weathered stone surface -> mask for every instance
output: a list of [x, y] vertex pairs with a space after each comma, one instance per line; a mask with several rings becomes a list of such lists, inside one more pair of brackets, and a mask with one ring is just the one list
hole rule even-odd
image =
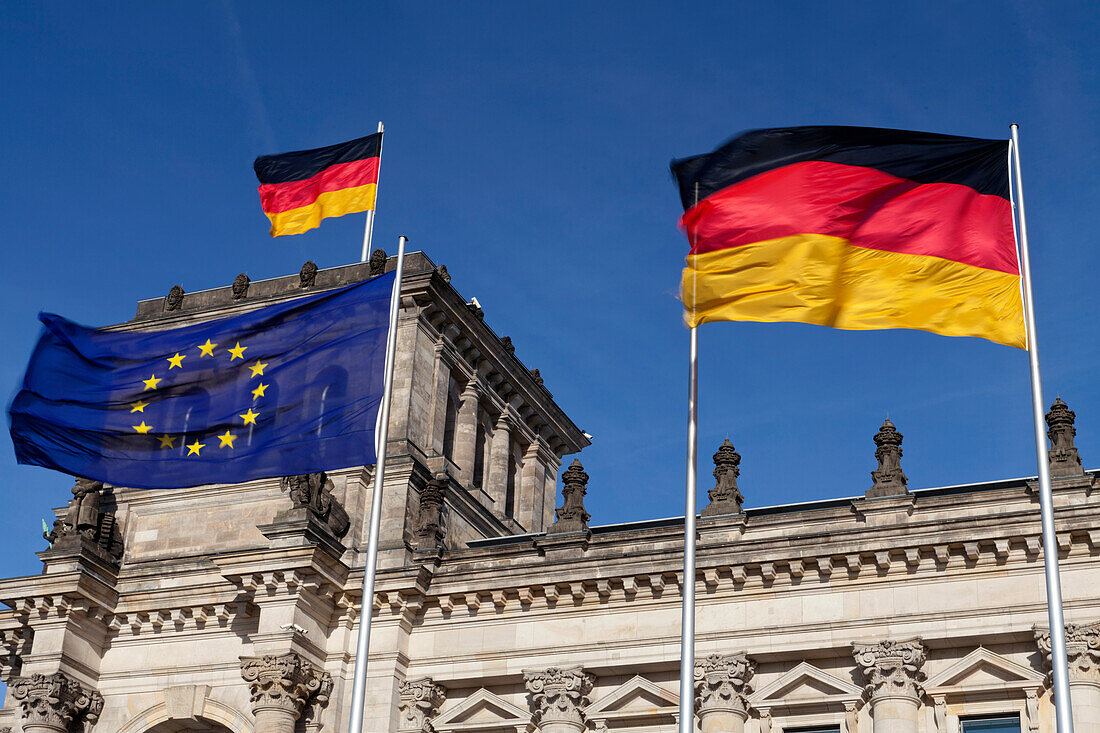
[[122, 554], [122, 537], [116, 525], [116, 518], [112, 507], [104, 505], [104, 483], [78, 477], [71, 491], [73, 496], [63, 519], [55, 519], [51, 530], [43, 533], [43, 537], [55, 548], [76, 547], [82, 545], [82, 538], [104, 558], [116, 563]]
[[251, 281], [248, 275], [243, 272], [237, 275], [232, 284], [232, 296], [234, 300], [240, 300], [247, 297], [248, 292]]
[[755, 672], [755, 663], [744, 653], [726, 655], [712, 654], [695, 663], [694, 674], [695, 709], [701, 716], [711, 712], [726, 711], [737, 711], [746, 715], [749, 708], [748, 698], [753, 689], [751, 682]]
[[739, 467], [741, 457], [727, 438], [723, 442], [713, 457], [715, 468], [712, 474], [716, 481], [715, 487], [708, 492], [710, 503], [702, 511], [702, 516], [711, 516], [741, 513], [743, 497], [738, 487]]
[[299, 273], [299, 279], [300, 287], [304, 289], [313, 287], [315, 285], [318, 268], [316, 264], [310, 260], [303, 264]]
[[98, 692], [86, 689], [66, 674], [59, 672], [50, 675], [34, 674], [12, 680], [10, 684], [10, 694], [19, 704], [23, 729], [27, 731], [40, 730], [67, 733], [77, 727], [90, 729], [98, 719], [103, 707], [103, 698]]
[[524, 671], [524, 678], [534, 722], [544, 731], [566, 729], [583, 730], [586, 722], [583, 711], [588, 702], [595, 678], [578, 665], [570, 668], [551, 668], [540, 671]]
[[399, 688], [400, 694], [399, 710], [400, 714], [398, 730], [420, 733], [431, 733], [434, 729], [431, 724], [431, 720], [445, 700], [446, 688], [436, 683], [428, 676], [413, 680], [402, 681]]
[[446, 481], [436, 478], [429, 481], [421, 491], [418, 510], [415, 525], [415, 547], [422, 550], [436, 548], [442, 544], [444, 537], [444, 532], [442, 526], [442, 513], [446, 489]]
[[170, 290], [164, 301], [163, 310], [166, 312], [176, 311], [181, 308], [185, 292], [181, 285], [175, 284]]
[[588, 521], [591, 517], [584, 507], [583, 498], [587, 491], [587, 482], [589, 478], [578, 458], [574, 459], [573, 463], [562, 475], [563, 486], [562, 490], [563, 500], [563, 506], [556, 510], [556, 522], [548, 529], [548, 533], [582, 532], [588, 530]]
[[369, 267], [369, 275], [372, 277], [383, 274], [388, 260], [388, 255], [383, 249], [374, 249], [368, 261]]
[[[1067, 661], [1071, 680], [1084, 680], [1100, 683], [1100, 621], [1086, 624], [1066, 624], [1065, 629]], [[1049, 673], [1052, 667], [1051, 656], [1051, 642], [1049, 629], [1037, 628], [1034, 631], [1037, 644], [1041, 653], [1045, 670]]]
[[1075, 442], [1076, 431], [1075, 426], [1075, 414], [1059, 396], [1054, 402], [1045, 417], [1048, 428], [1047, 434], [1051, 445], [1048, 454], [1051, 477], [1072, 477], [1085, 475]]
[[865, 692], [872, 701], [881, 698], [898, 696], [919, 699], [923, 692], [921, 683], [927, 678], [922, 668], [926, 659], [926, 651], [920, 638], [902, 641], [888, 640], [871, 644], [853, 643], [853, 656], [865, 682]]
[[326, 689], [331, 690], [331, 679], [325, 671], [319, 669], [296, 653], [278, 655], [267, 655], [260, 657], [241, 657], [241, 675], [248, 684], [253, 715], [268, 708], [292, 714], [295, 720], [300, 716], [306, 705], [317, 694]]
[[875, 456], [878, 462], [878, 468], [872, 472], [873, 486], [865, 492], [867, 497], [889, 496], [907, 493], [907, 478], [903, 472], [900, 463], [902, 455], [902, 436], [891, 421], [887, 418], [874, 438], [876, 446]]
[[342, 538], [347, 534], [350, 524], [347, 512], [332, 494], [333, 484], [324, 471], [311, 474], [288, 476], [281, 479], [284, 490], [288, 491], [295, 506], [305, 507], [331, 530], [337, 538]]

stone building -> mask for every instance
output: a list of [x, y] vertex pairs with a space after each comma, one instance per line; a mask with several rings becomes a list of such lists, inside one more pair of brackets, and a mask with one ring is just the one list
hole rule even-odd
[[[677, 724], [682, 518], [593, 527], [583, 504], [589, 478], [578, 459], [561, 472], [562, 504], [554, 500], [561, 461], [587, 446], [586, 436], [556, 404], [540, 377], [451, 285], [446, 270], [417, 252], [408, 256], [401, 311], [368, 684], [366, 730], [399, 733], [672, 732]], [[727, 440], [714, 453], [714, 485], [698, 525], [696, 721], [703, 733], [1054, 733], [1038, 507], [1035, 481], [1024, 479], [913, 491], [902, 469], [902, 436], [888, 420], [874, 437], [871, 484], [854, 497], [751, 510], [743, 507], [739, 454]], [[167, 491], [134, 490], [78, 479], [69, 506], [59, 509], [40, 575], [0, 581], [0, 674], [9, 687], [0, 726], [27, 733], [342, 732], [347, 724], [372, 473], [369, 466], [321, 474]], [[1074, 446], [1074, 414], [1059, 400], [1048, 414], [1077, 733], [1100, 733], [1100, 503]], [[323, 270], [307, 262], [299, 275], [254, 282], [242, 274], [228, 287], [143, 301], [125, 329], [164, 329], [375, 276], [395, 263], [378, 252], [368, 263]], [[755, 476], [743, 486], [750, 495], [767, 480]]]

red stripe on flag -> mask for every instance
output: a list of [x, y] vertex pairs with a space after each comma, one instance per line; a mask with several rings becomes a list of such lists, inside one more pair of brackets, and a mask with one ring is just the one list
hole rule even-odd
[[259, 186], [262, 209], [270, 215], [310, 205], [323, 193], [331, 192], [378, 182], [379, 157], [374, 157], [334, 165], [307, 179], [278, 184], [263, 184]]
[[1019, 275], [1009, 202], [1000, 196], [980, 194], [966, 186], [948, 183], [921, 184], [871, 168], [811, 160], [769, 171], [717, 191], [684, 213], [680, 222], [693, 245], [692, 253], [697, 254], [805, 233], [829, 235], [848, 240], [854, 246], [893, 252], [932, 256], [993, 270]]

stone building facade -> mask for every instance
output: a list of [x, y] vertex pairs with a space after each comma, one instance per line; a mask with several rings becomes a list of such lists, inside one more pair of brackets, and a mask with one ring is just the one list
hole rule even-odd
[[[447, 271], [416, 252], [407, 257], [400, 321], [368, 683], [366, 730], [398, 733], [579, 733], [585, 731], [671, 733], [677, 726], [682, 518], [593, 527], [583, 502], [590, 478], [578, 459], [561, 472], [562, 503], [555, 502], [561, 462], [587, 446], [586, 436], [555, 403], [541, 378], [451, 285]], [[995, 730], [1054, 733], [1037, 492], [1029, 479], [912, 491], [902, 469], [902, 436], [888, 420], [874, 437], [871, 486], [854, 498], [745, 510], [738, 452], [728, 440], [716, 449], [713, 487], [698, 524], [696, 722], [702, 733], [960, 733]], [[78, 479], [69, 505], [58, 510], [40, 575], [0, 581], [0, 674], [8, 687], [0, 728], [29, 733], [335, 733], [347, 725], [372, 479], [370, 467], [170, 491], [137, 490]], [[1075, 719], [1078, 733], [1100, 733], [1100, 505], [1074, 446], [1074, 414], [1059, 399], [1048, 414]], [[380, 274], [395, 261], [377, 252], [369, 263], [322, 270], [308, 262], [298, 275], [258, 282], [239, 275], [231, 286], [195, 293], [174, 286], [166, 298], [140, 302], [137, 316], [119, 329], [157, 329], [217, 317]], [[745, 488], [751, 496], [763, 480], [755, 476]]]

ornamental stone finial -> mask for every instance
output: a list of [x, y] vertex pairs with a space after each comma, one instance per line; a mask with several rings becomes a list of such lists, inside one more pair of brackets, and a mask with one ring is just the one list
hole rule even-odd
[[562, 475], [563, 487], [562, 491], [563, 499], [563, 506], [555, 510], [556, 522], [546, 531], [550, 533], [583, 532], [588, 530], [588, 521], [591, 517], [584, 507], [583, 500], [587, 490], [587, 483], [589, 476], [578, 459], [574, 459], [573, 463]]
[[237, 275], [232, 284], [232, 299], [239, 300], [246, 298], [251, 281], [248, 275], [243, 272]]
[[710, 503], [702, 511], [702, 516], [709, 516], [740, 513], [742, 509], [743, 496], [739, 490], [737, 481], [740, 472], [739, 465], [741, 457], [727, 437], [713, 456], [715, 467], [713, 475], [716, 480], [716, 486], [708, 492]]
[[524, 672], [525, 685], [529, 694], [529, 701], [533, 714], [533, 720], [543, 733], [571, 733], [585, 730], [586, 721], [583, 711], [594, 683], [594, 678], [580, 666], [565, 669], [553, 668], [542, 671]]
[[748, 697], [753, 689], [750, 681], [755, 673], [755, 663], [743, 653], [727, 655], [712, 654], [694, 664], [694, 675], [695, 707], [702, 719], [713, 713], [733, 714], [743, 722], [747, 717], [749, 708]]
[[[1087, 624], [1065, 624], [1066, 650], [1070, 680], [1075, 681], [1083, 681], [1100, 682], [1100, 621]], [[1036, 641], [1043, 658], [1044, 669], [1050, 674], [1052, 668], [1050, 635], [1048, 629], [1034, 628]]]
[[185, 293], [185, 291], [179, 284], [173, 285], [165, 299], [164, 306], [164, 311], [168, 312], [180, 310]]
[[82, 729], [90, 729], [98, 719], [103, 707], [103, 697], [97, 692], [87, 690], [62, 671], [50, 675], [36, 674], [12, 680], [9, 688], [13, 698], [19, 701], [22, 718], [22, 729], [29, 732], [42, 731], [54, 731], [66, 733], [74, 729], [74, 724], [80, 724]]
[[430, 733], [434, 730], [430, 720], [445, 700], [446, 688], [436, 683], [428, 676], [418, 679], [400, 682], [399, 690], [400, 698], [399, 704], [400, 718], [398, 728], [400, 732], [419, 733]]
[[888, 640], [873, 644], [863, 644], [853, 643], [853, 655], [865, 681], [865, 694], [872, 701], [892, 697], [902, 697], [918, 700], [923, 692], [922, 683], [926, 677], [922, 669], [927, 654], [920, 638], [902, 641]]
[[1045, 417], [1048, 428], [1047, 433], [1051, 446], [1048, 453], [1051, 477], [1062, 477], [1083, 476], [1084, 472], [1078, 450], [1075, 444], [1075, 414], [1059, 396], [1054, 402]]
[[388, 260], [388, 255], [383, 249], [374, 249], [368, 261], [369, 267], [369, 276], [373, 277], [384, 273], [385, 267]]
[[299, 273], [300, 284], [299, 285], [302, 289], [313, 287], [315, 283], [318, 270], [318, 266], [311, 260], [304, 263]]
[[[331, 689], [331, 676], [304, 659], [297, 653], [292, 652], [281, 655], [267, 655], [260, 657], [241, 657], [241, 673], [244, 680], [249, 683], [252, 712], [256, 719], [256, 730], [291, 730], [308, 703], [319, 694]], [[291, 728], [286, 728], [288, 721]]]
[[888, 417], [873, 438], [876, 445], [875, 456], [878, 462], [878, 468], [871, 472], [873, 485], [866, 493], [867, 498], [907, 494], [907, 478], [901, 469], [902, 445], [903, 437]]
[[442, 512], [447, 483], [441, 479], [431, 479], [420, 492], [419, 510], [416, 516], [415, 543], [417, 549], [432, 549], [438, 547], [442, 544], [444, 537], [442, 526]]

